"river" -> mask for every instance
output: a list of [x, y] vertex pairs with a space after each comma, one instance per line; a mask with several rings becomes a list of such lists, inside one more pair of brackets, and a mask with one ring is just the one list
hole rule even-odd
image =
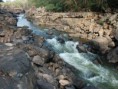
[[[61, 36], [58, 34], [59, 33], [55, 31], [55, 34], [51, 35], [51, 36], [47, 34], [48, 29], [43, 29], [36, 26], [29, 21], [25, 18], [24, 14], [22, 14], [18, 16], [18, 21], [17, 26], [19, 27], [26, 26], [31, 30], [32, 30], [34, 34], [42, 36], [46, 38], [48, 40], [46, 40], [49, 45], [53, 48], [56, 53], [58, 53], [61, 58], [66, 62], [76, 68], [79, 72], [78, 76], [79, 76], [88, 82], [88, 84], [91, 83], [95, 86], [99, 88], [100, 89], [118, 89], [118, 76], [117, 71], [115, 71], [114, 69], [107, 67], [109, 66], [98, 65], [94, 64], [91, 60], [96, 60], [96, 56], [98, 56], [94, 54], [89, 52], [85, 53], [79, 53], [77, 49], [76, 48], [77, 45], [79, 45], [79, 42], [66, 40], [66, 42], [64, 44], [60, 43], [57, 39], [58, 36]], [[61, 34], [64, 35], [66, 37], [65, 33]]]

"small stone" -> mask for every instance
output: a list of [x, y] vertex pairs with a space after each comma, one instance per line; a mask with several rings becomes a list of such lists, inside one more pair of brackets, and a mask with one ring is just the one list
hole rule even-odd
[[104, 30], [102, 29], [100, 29], [98, 33], [100, 34], [98, 35], [102, 37], [104, 32]]
[[62, 80], [66, 78], [65, 77], [64, 75], [60, 75], [58, 78], [60, 79], [58, 80]]
[[44, 63], [41, 57], [37, 55], [38, 56], [34, 56], [33, 61], [32, 59], [33, 63], [34, 63], [42, 66]]
[[11, 43], [5, 43], [5, 45], [10, 47], [14, 45]]
[[28, 53], [29, 56], [32, 57], [37, 55], [37, 53], [35, 51], [29, 50]]
[[28, 41], [28, 37], [24, 36], [22, 36], [22, 40], [26, 41], [27, 39]]
[[54, 81], [53, 77], [52, 76], [47, 74], [44, 74], [42, 75], [44, 79], [46, 79], [49, 83], [53, 83]]
[[57, 76], [59, 74], [60, 70], [59, 68], [55, 70]]
[[13, 77], [18, 74], [17, 73], [16, 71], [11, 71], [9, 74], [9, 76]]
[[59, 80], [60, 85], [64, 86], [72, 84], [67, 80]]

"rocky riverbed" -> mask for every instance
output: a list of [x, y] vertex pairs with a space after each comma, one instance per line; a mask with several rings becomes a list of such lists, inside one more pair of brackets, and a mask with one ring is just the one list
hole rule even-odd
[[[91, 84], [86, 82], [81, 78], [76, 75], [76, 69], [72, 66], [64, 61], [62, 58], [66, 56], [62, 54], [59, 55], [52, 49], [46, 45], [46, 41], [47, 41], [54, 46], [55, 46], [55, 42], [54, 44], [49, 38], [48, 41], [45, 37], [38, 35], [34, 34], [33, 32], [26, 27], [17, 27], [17, 23], [18, 19], [17, 20], [17, 15], [11, 11], [0, 9], [0, 82], [0, 88], [7, 89], [98, 89], [92, 85]], [[90, 38], [90, 40], [88, 43], [89, 47], [86, 47], [82, 45], [84, 44], [77, 45], [77, 48], [80, 53], [82, 52], [82, 56], [83, 54], [89, 51], [96, 53], [96, 54], [105, 55], [109, 62], [113, 63], [117, 63], [118, 62], [117, 57], [117, 29], [116, 29], [112, 31], [114, 32], [115, 30], [115, 34], [103, 35], [98, 34], [98, 36]], [[27, 13], [31, 13], [27, 15], [27, 17], [33, 19], [34, 22], [41, 22], [42, 19], [48, 23], [48, 18], [50, 18], [47, 12], [42, 12], [43, 15], [36, 21], [37, 14], [35, 13], [41, 14], [39, 9], [39, 12], [33, 12], [33, 14], [28, 11]], [[65, 44], [61, 46], [66, 46], [66, 43], [63, 38], [57, 38], [57, 39], [60, 44]], [[51, 14], [52, 20], [55, 16], [57, 20], [58, 19], [62, 18], [62, 17]], [[75, 19], [75, 15], [71, 15], [71, 17], [69, 14], [69, 18], [74, 19], [73, 21], [77, 21]], [[55, 27], [57, 30], [57, 27], [53, 24], [54, 26], [48, 24], [50, 28], [50, 29]], [[83, 18], [82, 16], [77, 14], [76, 18]], [[97, 64], [102, 61], [98, 60], [98, 62], [94, 61], [96, 65]], [[49, 30], [48, 34], [52, 36], [52, 34]], [[113, 23], [116, 27], [117, 21]], [[109, 28], [105, 31], [111, 32]], [[67, 14], [63, 19], [67, 18], [68, 20]], [[42, 18], [44, 17], [45, 18], [46, 15], [47, 20]], [[93, 75], [95, 74], [90, 75], [91, 77], [96, 75]], [[113, 77], [111, 75], [111, 82]], [[58, 25], [61, 27], [66, 26], [64, 25], [62, 26]], [[76, 46], [75, 44], [71, 43], [71, 44]], [[74, 31], [71, 33], [75, 34]], [[97, 67], [92, 64], [95, 68]], [[69, 51], [74, 51], [72, 50], [67, 50]], [[55, 23], [55, 20], [52, 22]], [[59, 15], [61, 14], [57, 14], [55, 15]], [[83, 34], [87, 34], [89, 33], [85, 33]], [[68, 57], [65, 57], [68, 59], [69, 55]], [[85, 72], [84, 70], [81, 72]], [[81, 67], [81, 63], [80, 66], [78, 67]], [[64, 51], [68, 49], [64, 48], [66, 49]], [[90, 20], [85, 20], [88, 21]], [[71, 55], [70, 58], [71, 60]]]
[[46, 8], [37, 8], [37, 9], [33, 7], [34, 8], [29, 9], [26, 13], [27, 18], [33, 22], [37, 25], [40, 26], [44, 26], [51, 30], [52, 29], [54, 29], [65, 32], [70, 36], [68, 37], [75, 37], [80, 39], [81, 41], [86, 42], [94, 49], [92, 52], [95, 51], [95, 53], [106, 55], [106, 59], [108, 59], [108, 61], [112, 63], [116, 63], [118, 62], [117, 58], [117, 54], [118, 38], [118, 13], [104, 13], [86, 12], [81, 12], [73, 13], [75, 12], [62, 13], [48, 12], [44, 9]]
[[17, 27], [17, 15], [12, 12], [6, 10], [0, 9], [0, 89], [96, 89], [95, 87], [91, 86], [86, 86], [86, 83], [79, 78], [75, 76], [75, 74], [71, 71], [75, 69], [63, 61], [55, 52], [44, 45], [45, 41], [45, 38], [34, 34], [28, 28], [24, 27]]

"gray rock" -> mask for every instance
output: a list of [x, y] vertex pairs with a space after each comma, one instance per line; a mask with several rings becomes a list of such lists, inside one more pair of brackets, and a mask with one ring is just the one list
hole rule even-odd
[[18, 88], [25, 89], [33, 89], [35, 87], [34, 82], [35, 84], [35, 79], [34, 72], [32, 68], [29, 60], [27, 56], [24, 51], [20, 50], [16, 48], [15, 47], [15, 51], [14, 49], [10, 49], [9, 51], [5, 50], [7, 48], [4, 48], [1, 52], [0, 50], [0, 54], [4, 54], [2, 55], [0, 55], [0, 89], [20, 89]]
[[34, 63], [38, 65], [43, 66], [44, 62], [42, 58], [41, 57], [37, 55], [38, 56], [34, 56], [33, 61], [32, 59], [33, 63]]
[[87, 86], [81, 89], [99, 89], [93, 86]]
[[35, 49], [37, 50], [39, 56], [43, 59], [44, 63], [48, 63], [48, 62], [52, 61], [53, 55], [54, 57], [54, 52], [53, 52], [48, 49], [40, 48]]
[[75, 48], [77, 48], [79, 52], [85, 52], [86, 54], [87, 50], [84, 46], [80, 45], [76, 45], [78, 46]]
[[75, 87], [73, 86], [69, 86], [65, 87], [65, 89], [75, 89]]
[[110, 48], [112, 45], [112, 47], [116, 45], [113, 45], [113, 42], [111, 38], [109, 37], [98, 37], [94, 39], [89, 42], [89, 43], [93, 49], [94, 49], [100, 52], [100, 53], [104, 53], [103, 54], [110, 50], [109, 46]]
[[109, 61], [109, 62], [113, 63], [117, 63], [118, 61], [118, 47], [116, 48], [110, 52], [107, 56], [107, 58]]
[[53, 85], [42, 80], [43, 81], [39, 80], [37, 82], [38, 89], [54, 89], [54, 86]]

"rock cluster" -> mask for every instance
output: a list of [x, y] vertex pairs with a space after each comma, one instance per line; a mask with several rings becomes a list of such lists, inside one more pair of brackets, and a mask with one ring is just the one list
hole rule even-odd
[[[73, 37], [77, 37], [91, 40], [92, 39], [93, 39], [99, 36], [112, 36], [112, 32], [113, 30], [111, 20], [112, 20], [114, 19], [112, 18], [116, 18], [117, 14], [116, 13], [114, 17], [113, 16], [114, 15], [109, 14], [105, 14], [103, 15], [99, 13], [85, 12], [81, 12], [73, 13], [75, 12], [69, 13], [60, 13], [46, 12], [43, 7], [43, 9], [40, 8], [36, 9], [33, 8], [33, 9], [28, 10], [27, 13], [26, 12], [28, 18], [33, 19], [33, 20], [36, 24], [42, 26], [40, 25], [44, 25], [50, 28], [54, 28], [61, 31], [67, 32], [69, 35], [69, 36]], [[110, 19], [108, 22], [107, 20], [110, 18]]]
[[[4, 10], [0, 10], [0, 89], [85, 89], [88, 87], [82, 80], [75, 76], [75, 75], [69, 67], [71, 65], [69, 65], [62, 60], [59, 56], [50, 49], [44, 45], [44, 43], [45, 39], [43, 37], [37, 36], [30, 31], [30, 30], [25, 27], [17, 27], [16, 25], [17, 21], [16, 17], [14, 17], [15, 14], [9, 12]], [[97, 88], [91, 87], [91, 89], [95, 89]], [[7, 21], [6, 19], [7, 17]]]

